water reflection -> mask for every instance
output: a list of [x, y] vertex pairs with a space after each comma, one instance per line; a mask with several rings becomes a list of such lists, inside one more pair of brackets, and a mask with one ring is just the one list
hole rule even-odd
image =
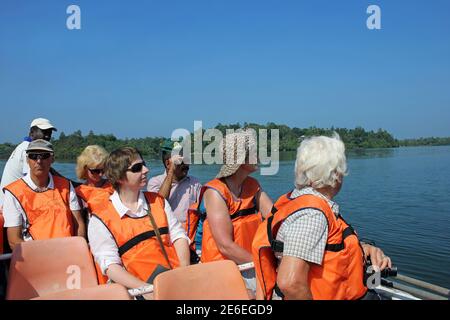
[[398, 149], [390, 148], [384, 148], [382, 149], [354, 149], [347, 151], [347, 157], [350, 158], [354, 159], [363, 158], [386, 158], [393, 157]]

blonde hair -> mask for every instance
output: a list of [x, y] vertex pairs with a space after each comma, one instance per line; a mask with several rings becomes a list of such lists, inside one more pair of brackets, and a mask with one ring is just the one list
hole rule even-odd
[[345, 152], [345, 145], [335, 131], [332, 137], [320, 136], [316, 136], [305, 139], [300, 145], [297, 151], [297, 157], [295, 165], [296, 186], [300, 189], [307, 186], [315, 188], [320, 188], [328, 186], [335, 187], [336, 183], [341, 180], [343, 176], [347, 175], [347, 166]]
[[107, 151], [102, 147], [98, 145], [91, 145], [86, 147], [83, 151], [78, 157], [77, 159], [76, 172], [78, 179], [83, 180], [87, 180], [87, 168], [95, 168], [100, 165], [104, 165], [105, 162], [108, 155]]

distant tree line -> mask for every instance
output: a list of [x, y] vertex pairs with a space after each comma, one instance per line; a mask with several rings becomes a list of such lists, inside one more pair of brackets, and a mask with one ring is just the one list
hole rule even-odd
[[[357, 127], [353, 129], [341, 128], [330, 128], [326, 129], [313, 127], [307, 128], [291, 128], [286, 125], [281, 125], [270, 122], [265, 125], [250, 123], [239, 123], [226, 125], [219, 123], [215, 128], [220, 130], [224, 135], [227, 129], [233, 129], [252, 128], [256, 130], [261, 129], [268, 129], [268, 134], [269, 144], [270, 146], [270, 129], [279, 129], [280, 144], [279, 151], [294, 151], [298, 146], [300, 141], [307, 137], [315, 135], [330, 135], [335, 131], [340, 135], [348, 150], [355, 149], [378, 148], [393, 148], [401, 146], [446, 145], [450, 145], [450, 138], [427, 138], [400, 140], [395, 139], [390, 133], [382, 129], [375, 131], [367, 131], [361, 127]], [[138, 148], [146, 158], [158, 158], [160, 154], [160, 147], [166, 138], [162, 137], [153, 137], [126, 139], [119, 139], [111, 134], [95, 134], [91, 130], [87, 135], [83, 136], [81, 131], [79, 130], [71, 134], [61, 133], [58, 139], [52, 139], [57, 158], [61, 160], [75, 160], [86, 146], [95, 144], [103, 146], [108, 152], [123, 146], [132, 146]], [[10, 143], [0, 144], [0, 159], [7, 159], [16, 146]], [[210, 142], [203, 142], [206, 145]]]
[[415, 146], [435, 146], [450, 145], [450, 137], [438, 138], [440, 137], [431, 137], [427, 138], [411, 139], [400, 140], [400, 146], [406, 146], [404, 147]]

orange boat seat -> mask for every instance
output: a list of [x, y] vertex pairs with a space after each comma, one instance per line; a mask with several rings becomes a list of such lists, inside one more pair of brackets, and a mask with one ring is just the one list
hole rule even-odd
[[86, 240], [81, 237], [69, 237], [65, 238], [58, 238], [46, 240], [38, 240], [23, 242], [17, 245], [14, 249], [12, 255], [8, 279], [6, 299], [11, 300], [22, 300], [45, 296], [70, 289], [80, 289], [98, 286], [96, 273], [93, 261]]
[[77, 290], [77, 289], [68, 290], [51, 294], [49, 295], [34, 298], [31, 300], [132, 300], [127, 290], [124, 286], [117, 284], [107, 284], [95, 287], [82, 289]]
[[179, 268], [162, 273], [157, 276], [154, 281], [154, 300], [248, 300], [249, 298], [245, 284], [237, 265], [232, 260], [223, 260], [214, 262], [202, 263]]

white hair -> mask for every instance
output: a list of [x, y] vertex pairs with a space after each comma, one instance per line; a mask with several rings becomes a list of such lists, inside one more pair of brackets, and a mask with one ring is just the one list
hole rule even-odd
[[345, 146], [338, 134], [334, 132], [332, 137], [320, 136], [316, 136], [310, 137], [301, 142], [297, 150], [297, 156], [295, 166], [295, 183], [298, 189], [308, 186], [315, 188], [320, 188], [328, 186], [335, 187], [337, 182], [341, 180], [343, 176], [347, 175], [347, 168], [345, 152]]

